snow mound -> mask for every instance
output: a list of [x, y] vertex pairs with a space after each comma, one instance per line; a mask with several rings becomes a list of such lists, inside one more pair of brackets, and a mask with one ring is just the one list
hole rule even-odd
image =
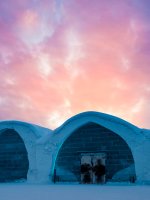
[[[70, 181], [70, 176], [71, 178], [71, 179], [73, 182], [77, 182], [78, 181], [76, 176], [74, 175], [75, 174], [63, 168], [59, 167], [57, 168], [57, 172], [56, 172], [58, 175], [57, 179], [59, 179], [59, 181]], [[66, 179], [67, 176], [68, 179]]]
[[118, 172], [112, 177], [112, 181], [133, 181], [131, 180], [134, 176], [135, 178], [135, 169], [134, 165], [130, 165], [130, 166], [122, 170], [121, 170]]

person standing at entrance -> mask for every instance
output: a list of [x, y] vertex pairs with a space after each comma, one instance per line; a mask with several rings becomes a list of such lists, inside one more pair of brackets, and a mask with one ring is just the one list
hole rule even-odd
[[93, 168], [93, 173], [94, 171], [96, 179], [96, 183], [104, 183], [105, 182], [105, 178], [106, 170], [104, 165], [102, 163], [100, 158], [99, 160], [98, 158], [97, 163]]
[[91, 172], [91, 168], [90, 164], [86, 163], [85, 163], [81, 165], [81, 183], [87, 184], [91, 183], [91, 175], [90, 170]]

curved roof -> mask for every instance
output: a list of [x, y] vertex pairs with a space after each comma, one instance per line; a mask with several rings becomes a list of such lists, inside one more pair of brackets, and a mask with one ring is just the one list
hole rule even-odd
[[70, 118], [59, 127], [54, 130], [54, 133], [57, 133], [62, 130], [65, 126], [70, 125], [73, 121], [78, 120], [83, 118], [88, 117], [91, 119], [93, 117], [97, 117], [106, 121], [112, 122], [118, 124], [119, 126], [119, 124], [128, 128], [131, 129], [136, 132], [136, 131], [140, 129], [136, 126], [120, 118], [109, 114], [93, 111], [86, 111], [88, 112], [83, 112], [76, 115]]
[[144, 135], [146, 135], [144, 136], [148, 139], [150, 139], [150, 129], [141, 129], [141, 133]]
[[36, 136], [37, 137], [41, 137], [47, 134], [49, 133], [47, 132], [51, 132], [51, 130], [37, 125], [21, 121], [15, 120], [3, 120], [1, 121], [0, 122], [0, 128], [1, 130], [1, 125], [6, 124], [7, 124], [11, 125], [15, 127], [15, 125], [20, 125], [28, 128], [32, 130], [32, 131]]

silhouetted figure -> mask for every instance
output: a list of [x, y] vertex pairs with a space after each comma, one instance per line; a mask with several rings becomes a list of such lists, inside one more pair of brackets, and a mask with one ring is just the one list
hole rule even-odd
[[136, 179], [136, 177], [135, 176], [131, 176], [129, 179], [129, 180], [131, 183], [135, 183]]
[[91, 183], [91, 173], [90, 172], [91, 168], [90, 164], [85, 163], [81, 165], [81, 175], [82, 179], [81, 177], [81, 182], [85, 184], [87, 183]]
[[98, 158], [97, 163], [93, 168], [93, 172], [95, 173], [96, 178], [96, 182], [98, 183], [102, 183], [106, 180], [104, 180], [104, 176], [106, 172], [105, 166], [102, 164], [100, 158], [99, 160]]

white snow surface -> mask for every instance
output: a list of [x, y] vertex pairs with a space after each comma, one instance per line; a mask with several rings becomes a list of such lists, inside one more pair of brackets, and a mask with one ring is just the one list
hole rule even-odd
[[121, 185], [114, 184], [102, 185], [72, 185], [68, 184], [64, 185], [28, 185], [24, 183], [20, 183], [16, 184], [12, 183], [14, 184], [0, 184], [0, 199], [3, 200], [57, 200], [149, 200], [150, 198], [150, 186], [140, 185], [131, 185], [127, 184]]

